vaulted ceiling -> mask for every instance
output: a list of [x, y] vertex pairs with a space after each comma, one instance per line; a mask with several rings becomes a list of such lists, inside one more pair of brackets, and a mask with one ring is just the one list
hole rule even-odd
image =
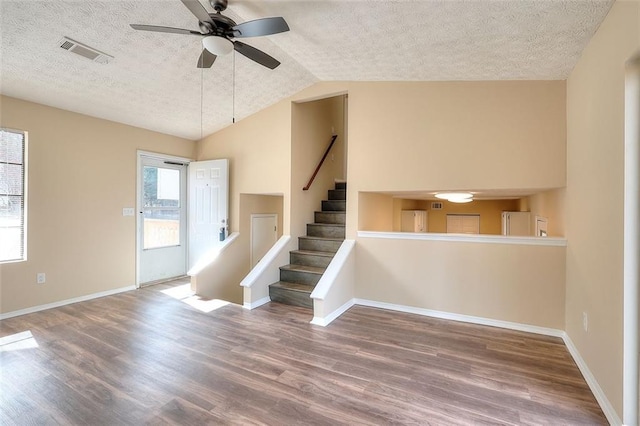
[[[218, 58], [210, 70], [195, 67], [202, 48], [199, 36], [134, 31], [128, 24], [148, 24], [198, 30], [197, 20], [179, 0], [0, 0], [0, 93], [7, 95], [101, 118], [196, 140], [254, 113], [319, 81], [556, 80], [567, 78], [586, 45], [609, 10], [614, 0], [405, 0], [371, 1], [322, 0], [231, 0], [224, 14], [239, 23], [268, 16], [284, 16], [292, 31], [243, 41], [270, 54], [283, 64], [272, 71], [236, 53]], [[108, 64], [97, 63], [59, 48], [59, 41], [65, 36], [113, 56]], [[200, 1], [209, 12], [215, 12], [206, 0]]]

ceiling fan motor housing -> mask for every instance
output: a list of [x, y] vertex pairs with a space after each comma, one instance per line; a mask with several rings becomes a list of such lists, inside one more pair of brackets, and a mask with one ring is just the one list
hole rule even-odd
[[209, 0], [210, 5], [218, 12], [223, 12], [221, 11], [227, 10], [226, 9], [228, 5], [228, 0]]

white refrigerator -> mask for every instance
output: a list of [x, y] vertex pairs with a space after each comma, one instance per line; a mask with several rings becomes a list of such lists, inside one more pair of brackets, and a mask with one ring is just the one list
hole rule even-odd
[[424, 233], [427, 232], [427, 211], [421, 210], [402, 210], [401, 219], [401, 231], [404, 232]]
[[502, 212], [502, 235], [509, 236], [531, 236], [530, 225], [530, 212]]

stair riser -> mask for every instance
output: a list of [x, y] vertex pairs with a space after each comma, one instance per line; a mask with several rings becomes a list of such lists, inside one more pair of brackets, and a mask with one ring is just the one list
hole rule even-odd
[[284, 270], [280, 269], [280, 280], [290, 282], [311, 285], [315, 285], [320, 279], [322, 275], [306, 272], [300, 271]]
[[325, 211], [346, 211], [346, 201], [334, 200], [323, 200], [322, 203], [322, 210]]
[[336, 182], [335, 185], [335, 189], [339, 189], [346, 190], [346, 187], [347, 183], [345, 182]]
[[342, 242], [340, 241], [329, 241], [315, 240], [303, 238], [299, 238], [299, 250], [318, 251], [322, 251], [335, 253], [339, 248]]
[[324, 256], [320, 256], [297, 253], [290, 253], [290, 263], [297, 265], [309, 266], [325, 268], [328, 266], [332, 259], [332, 257]]
[[285, 303], [286, 304], [310, 308], [314, 307], [313, 306], [313, 301], [308, 293], [297, 291], [292, 291], [287, 289], [277, 288], [269, 288], [269, 295], [271, 300], [275, 302]]
[[335, 189], [337, 190], [329, 190], [328, 193], [328, 199], [331, 200], [346, 200], [346, 190], [341, 190]]
[[345, 227], [337, 225], [335, 226], [329, 225], [325, 225], [307, 224], [307, 236], [330, 238], [338, 238], [345, 239]]
[[346, 224], [346, 214], [343, 212], [330, 213], [328, 212], [314, 212], [314, 221], [317, 223], [340, 224]]

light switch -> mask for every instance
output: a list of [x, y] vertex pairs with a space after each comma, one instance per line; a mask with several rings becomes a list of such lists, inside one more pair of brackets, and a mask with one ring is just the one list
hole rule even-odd
[[134, 208], [123, 208], [122, 211], [122, 215], [125, 216], [134, 216]]

